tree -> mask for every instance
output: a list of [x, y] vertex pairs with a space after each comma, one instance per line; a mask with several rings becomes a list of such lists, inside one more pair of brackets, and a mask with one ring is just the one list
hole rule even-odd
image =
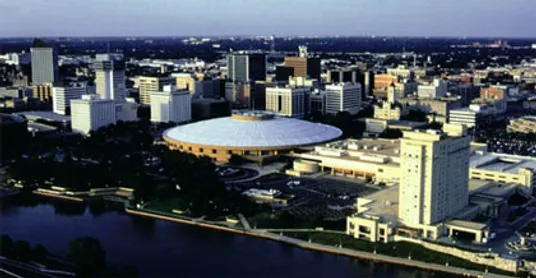
[[167, 183], [162, 183], [156, 187], [154, 194], [154, 197], [159, 201], [163, 201], [172, 197], [174, 197], [173, 196], [177, 190], [171, 184]]
[[16, 241], [13, 246], [13, 252], [14, 257], [16, 260], [25, 262], [30, 260], [31, 256], [31, 247], [29, 243], [25, 241]]
[[240, 156], [235, 154], [232, 154], [229, 160], [229, 163], [232, 165], [240, 165], [244, 163], [244, 159]]
[[427, 129], [442, 129], [443, 125], [443, 124], [439, 122], [435, 122], [435, 121], [428, 124]]
[[82, 237], [74, 240], [69, 243], [68, 254], [68, 258], [72, 261], [75, 266], [76, 275], [80, 277], [88, 277], [99, 276], [99, 274], [106, 269], [106, 251], [101, 247], [100, 243], [97, 239], [89, 237]]
[[13, 247], [14, 243], [12, 239], [7, 235], [2, 235], [0, 238], [0, 255], [6, 257], [11, 257], [13, 253]]
[[420, 122], [424, 122], [427, 120], [427, 116], [425, 112], [420, 110], [410, 110], [409, 113], [401, 118], [402, 120]]
[[44, 261], [47, 257], [48, 256], [48, 252], [44, 246], [40, 244], [38, 244], [32, 248], [32, 260], [39, 262], [40, 262]]

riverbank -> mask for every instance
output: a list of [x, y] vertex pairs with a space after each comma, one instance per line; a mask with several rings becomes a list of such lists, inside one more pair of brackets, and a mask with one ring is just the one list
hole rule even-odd
[[388, 256], [338, 247], [329, 246], [302, 240], [272, 233], [262, 230], [248, 229], [244, 228], [240, 229], [208, 223], [206, 221], [174, 216], [174, 215], [165, 213], [125, 207], [126, 213], [134, 215], [169, 221], [223, 231], [276, 241], [288, 244], [302, 248], [315, 251], [328, 253], [361, 259], [400, 265], [419, 268], [425, 270], [436, 271], [459, 275], [477, 277], [511, 277], [501, 275], [465, 269], [449, 266], [423, 262], [402, 258]]

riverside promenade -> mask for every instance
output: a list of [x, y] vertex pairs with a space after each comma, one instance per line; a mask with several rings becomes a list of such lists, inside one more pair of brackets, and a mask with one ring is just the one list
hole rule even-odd
[[158, 219], [192, 225], [240, 234], [257, 237], [285, 243], [306, 249], [357, 258], [361, 259], [407, 266], [428, 270], [448, 273], [465, 276], [474, 277], [507, 278], [507, 276], [465, 269], [449, 266], [423, 262], [402, 258], [388, 256], [334, 246], [330, 246], [301, 240], [270, 232], [263, 230], [247, 228], [239, 229], [213, 223], [208, 221], [192, 219], [171, 214], [140, 209], [125, 207], [125, 211], [130, 214]]

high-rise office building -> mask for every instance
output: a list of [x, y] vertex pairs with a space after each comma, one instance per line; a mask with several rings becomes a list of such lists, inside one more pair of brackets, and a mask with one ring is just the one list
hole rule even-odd
[[303, 118], [305, 114], [306, 110], [306, 95], [312, 89], [303, 87], [299, 88], [281, 87], [267, 87], [266, 90], [266, 110], [271, 111], [278, 115], [283, 116], [297, 118]]
[[123, 61], [119, 60], [115, 60], [111, 57], [99, 55], [97, 60], [94, 63], [95, 75], [96, 93], [104, 99], [123, 100], [127, 95], [125, 69], [125, 65]]
[[189, 90], [191, 95], [194, 95], [196, 91], [196, 81], [198, 81], [198, 79], [195, 74], [191, 73], [173, 73], [172, 75], [176, 80], [175, 84], [178, 89], [187, 89]]
[[354, 114], [358, 113], [361, 107], [361, 85], [358, 83], [342, 83], [340, 84], [326, 85], [326, 113], [331, 114], [336, 114], [340, 112], [349, 112], [350, 114]]
[[102, 99], [97, 95], [84, 95], [79, 99], [71, 100], [71, 123], [72, 131], [88, 135], [90, 131], [98, 130], [101, 127], [107, 126], [112, 124], [116, 124], [116, 105], [114, 101], [109, 99]]
[[434, 79], [432, 83], [426, 84], [419, 84], [418, 87], [418, 91], [417, 91], [419, 98], [436, 98], [445, 97], [447, 93], [447, 82], [446, 82], [441, 79]]
[[327, 82], [330, 83], [357, 83], [364, 84], [364, 74], [357, 70], [329, 70], [327, 73]]
[[266, 81], [266, 57], [264, 54], [256, 53], [232, 53], [227, 56], [228, 79], [234, 82]]
[[151, 121], [156, 122], [174, 122], [181, 123], [191, 121], [191, 97], [189, 91], [185, 89], [178, 90], [174, 85], [167, 85], [160, 91], [155, 91], [151, 92]]
[[321, 59], [317, 58], [309, 57], [306, 46], [299, 46], [299, 55], [295, 57], [284, 57], [284, 66], [279, 66], [276, 70], [276, 80], [288, 80], [289, 74], [295, 77], [307, 77], [320, 80], [321, 70]]
[[250, 102], [251, 88], [251, 83], [231, 82], [225, 82], [225, 97], [231, 104], [232, 108], [247, 108]]
[[307, 77], [315, 79], [320, 79], [321, 71], [321, 66], [320, 62], [321, 62], [320, 58], [298, 57], [285, 57], [284, 62], [284, 66], [293, 69], [293, 77]]
[[[445, 124], [442, 131], [433, 130], [404, 132], [404, 136], [401, 140], [400, 164], [402, 169], [401, 173], [399, 195], [399, 208], [398, 217], [406, 226], [417, 227], [435, 224], [463, 209], [468, 203], [468, 179], [470, 148], [470, 139], [464, 126]], [[426, 235], [426, 237], [433, 238], [437, 235]]]
[[87, 87], [53, 87], [52, 92], [52, 96], [53, 112], [58, 114], [67, 115], [69, 114], [71, 100], [80, 99], [83, 95], [87, 94]]
[[251, 83], [250, 91], [250, 95], [248, 109], [257, 110], [265, 110], [266, 94], [266, 83], [264, 82], [259, 81], [252, 84]]
[[151, 98], [150, 95], [151, 92], [157, 92], [162, 90], [164, 86], [169, 85], [175, 84], [176, 80], [170, 77], [148, 77], [140, 76], [138, 78], [139, 94], [139, 98], [140, 104], [150, 105]]
[[40, 39], [35, 39], [32, 46], [30, 50], [31, 54], [31, 60], [32, 82], [33, 85], [39, 85], [45, 83], [55, 83], [59, 81], [57, 54], [54, 48], [50, 45]]
[[366, 71], [364, 74], [363, 79], [363, 83], [361, 83], [363, 86], [363, 94], [362, 99], [367, 99], [372, 94], [374, 86], [375, 86], [375, 75], [373, 71]]
[[38, 99], [43, 103], [51, 103], [53, 99], [52, 94], [53, 88], [53, 84], [51, 83], [43, 83], [39, 85], [35, 85], [32, 87], [33, 91], [33, 97]]
[[290, 78], [294, 76], [294, 68], [290, 67], [282, 66], [276, 66], [275, 76], [275, 80], [278, 81], [288, 81], [289, 79]]

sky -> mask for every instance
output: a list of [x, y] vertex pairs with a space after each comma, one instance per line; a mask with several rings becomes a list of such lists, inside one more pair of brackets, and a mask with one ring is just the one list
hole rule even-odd
[[216, 36], [239, 35], [273, 35], [280, 36], [293, 35], [410, 36], [503, 37], [525, 37], [536, 38], [536, 0], [530, 0], [0, 0], [0, 37], [67, 36]]

